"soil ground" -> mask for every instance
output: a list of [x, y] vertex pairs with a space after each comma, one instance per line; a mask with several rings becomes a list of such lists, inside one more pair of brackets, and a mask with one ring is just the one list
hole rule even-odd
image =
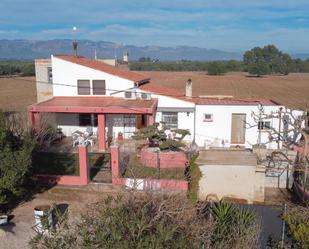
[[53, 204], [67, 206], [69, 213], [70, 220], [79, 218], [82, 213], [85, 213], [87, 206], [92, 204], [109, 195], [116, 195], [116, 190], [112, 189], [108, 189], [103, 192], [94, 190], [90, 185], [85, 188], [69, 187], [54, 187], [45, 192], [35, 195], [33, 199], [22, 204], [15, 208], [11, 214], [12, 218], [9, 225], [0, 227], [0, 249], [24, 249], [28, 248], [28, 242], [30, 238], [36, 234], [32, 228], [34, 224], [34, 207], [38, 205]]
[[27, 107], [28, 106], [36, 102], [36, 92], [35, 77], [14, 77], [8, 78], [0, 77], [0, 109], [7, 111], [20, 111], [25, 112]]
[[[204, 95], [227, 95], [237, 97], [247, 98], [254, 97], [268, 99], [272, 99], [282, 104], [292, 108], [309, 108], [309, 73], [292, 73], [287, 76], [248, 77], [247, 73], [228, 73], [222, 76], [210, 76], [205, 72], [172, 72], [145, 71], [139, 72], [150, 77], [153, 84], [160, 86], [166, 86], [177, 89], [184, 92], [186, 80], [191, 77], [193, 84], [193, 95], [197, 96]], [[16, 77], [12, 78], [0, 78], [0, 108], [7, 110], [20, 110], [25, 111], [27, 106], [36, 102], [36, 94], [35, 77]]]
[[149, 72], [140, 72], [150, 77], [152, 83], [158, 86], [165, 86], [177, 89], [183, 92], [185, 91], [185, 84], [188, 78], [191, 78], [193, 83], [193, 96], [210, 95], [226, 95], [241, 98], [256, 98], [271, 99], [291, 108], [309, 108], [309, 73], [292, 73], [287, 76], [276, 76], [254, 77], [250, 77], [245, 73], [230, 73], [220, 76], [211, 76], [204, 72], [160, 72], [153, 71]]

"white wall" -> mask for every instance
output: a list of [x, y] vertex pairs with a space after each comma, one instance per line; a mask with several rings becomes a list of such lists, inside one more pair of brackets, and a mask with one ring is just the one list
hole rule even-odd
[[[110, 95], [111, 92], [115, 92], [113, 90], [122, 90], [134, 87], [134, 82], [129, 80], [118, 77], [104, 72], [93, 69], [80, 65], [63, 60], [56, 57], [52, 56], [53, 83], [53, 92], [54, 96], [78, 96], [77, 87], [77, 80], [105, 80], [106, 88], [106, 95]], [[62, 86], [56, 84], [64, 84], [70, 86]], [[90, 96], [88, 95], [78, 95], [81, 96]], [[107, 90], [111, 88], [112, 90]]]
[[[79, 126], [79, 114], [71, 113], [56, 113], [56, 121], [57, 127], [61, 128], [63, 133], [67, 136], [71, 136], [74, 131], [78, 130], [82, 132], [86, 131], [87, 126]], [[95, 132], [97, 131], [97, 127], [93, 127], [93, 131]]]
[[[87, 126], [79, 126], [79, 114], [71, 113], [56, 113], [56, 121], [57, 127], [61, 128], [63, 133], [67, 136], [71, 136], [74, 131], [78, 130], [83, 132], [86, 131]], [[106, 117], [106, 131], [108, 136], [113, 136], [111, 137], [117, 138], [119, 132], [123, 133], [125, 139], [126, 138], [130, 138], [126, 135], [131, 135], [127, 132], [132, 132], [136, 131], [136, 125], [135, 123], [135, 127], [129, 127], [125, 128], [124, 125], [123, 119], [124, 115], [120, 114], [107, 114]], [[93, 130], [96, 134], [97, 130], [97, 127], [93, 127]]]
[[200, 167], [202, 176], [199, 182], [199, 200], [205, 200], [210, 195], [215, 195], [220, 201], [223, 197], [227, 197], [239, 199], [246, 199], [248, 203], [252, 203], [255, 199], [255, 166], [248, 166], [226, 165], [205, 165]]
[[[222, 147], [222, 139], [224, 142], [226, 147], [230, 147], [231, 137], [232, 115], [234, 113], [241, 113], [246, 114], [246, 121], [249, 125], [253, 126], [257, 124], [253, 121], [252, 112], [257, 113], [259, 112], [257, 106], [235, 106], [213, 105], [196, 105], [196, 141], [199, 146], [205, 146], [205, 143], [215, 143]], [[245, 142], [244, 146], [247, 148], [251, 148], [251, 146], [258, 143], [258, 129], [256, 126], [252, 128], [247, 128], [245, 134]], [[275, 111], [279, 109], [279, 106], [264, 106], [265, 113], [270, 113], [271, 111]], [[213, 114], [213, 122], [204, 122], [203, 114]], [[268, 142], [268, 134], [264, 131], [262, 131], [261, 138], [262, 143]], [[278, 127], [279, 122], [277, 119], [267, 120], [271, 122], [272, 127]], [[266, 145], [269, 148], [276, 148], [277, 144], [274, 142]]]

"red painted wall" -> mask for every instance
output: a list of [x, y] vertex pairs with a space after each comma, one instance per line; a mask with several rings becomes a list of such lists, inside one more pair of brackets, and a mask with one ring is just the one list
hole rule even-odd
[[78, 176], [55, 175], [38, 175], [34, 176], [35, 179], [40, 182], [46, 184], [50, 184], [55, 185], [53, 184], [64, 185], [87, 185], [89, 182], [89, 174], [88, 165], [89, 161], [88, 156], [88, 150], [87, 146], [79, 146], [79, 159], [80, 175]]
[[112, 174], [112, 184], [115, 185], [125, 186], [128, 188], [132, 188], [132, 185], [135, 186], [139, 185], [141, 188], [141, 190], [159, 190], [163, 189], [170, 190], [176, 190], [187, 191], [188, 189], [188, 182], [183, 180], [161, 179], [139, 179], [121, 178], [119, 175], [119, 147], [117, 146], [111, 146]]
[[[168, 152], [159, 152], [159, 156], [160, 168], [185, 168], [187, 165], [188, 161], [187, 157], [185, 153], [181, 151], [177, 152], [170, 151]], [[154, 149], [150, 148], [143, 148], [141, 151], [141, 161], [144, 166], [156, 168], [158, 159], [157, 158], [157, 153], [152, 150]]]

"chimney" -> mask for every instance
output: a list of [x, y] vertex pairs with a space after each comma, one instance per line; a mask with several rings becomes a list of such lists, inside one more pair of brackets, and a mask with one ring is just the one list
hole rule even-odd
[[73, 52], [76, 57], [77, 57], [77, 48], [78, 44], [77, 41], [73, 41]]
[[185, 96], [189, 98], [192, 98], [192, 82], [191, 78], [189, 78], [186, 83], [186, 89]]
[[123, 55], [123, 62], [124, 62], [128, 63], [129, 61], [129, 53], [127, 52], [126, 51]]

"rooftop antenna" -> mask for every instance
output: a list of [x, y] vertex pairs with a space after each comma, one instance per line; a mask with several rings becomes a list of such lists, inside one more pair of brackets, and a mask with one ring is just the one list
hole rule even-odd
[[115, 41], [114, 46], [114, 57], [115, 61], [117, 61], [117, 57], [116, 52], [117, 44]]
[[77, 27], [75, 26], [71, 29], [73, 29], [73, 38], [74, 36], [73, 45], [73, 51], [75, 56], [77, 57], [77, 48], [78, 44], [76, 39], [76, 35]]
[[97, 52], [95, 47], [94, 52], [94, 59], [97, 60]]

